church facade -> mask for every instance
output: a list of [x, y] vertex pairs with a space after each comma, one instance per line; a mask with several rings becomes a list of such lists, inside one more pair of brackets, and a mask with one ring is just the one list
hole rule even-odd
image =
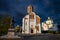
[[25, 34], [23, 33], [27, 34], [31, 34], [32, 32], [32, 34], [41, 33], [40, 21], [40, 17], [39, 16], [34, 13], [36, 12], [33, 12], [33, 9], [31, 5], [30, 4], [27, 8], [27, 13], [28, 13], [22, 20], [22, 33]]

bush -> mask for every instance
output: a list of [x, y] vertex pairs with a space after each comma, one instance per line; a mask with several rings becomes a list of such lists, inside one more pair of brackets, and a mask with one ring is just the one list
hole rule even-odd
[[48, 31], [48, 33], [56, 34], [56, 31]]

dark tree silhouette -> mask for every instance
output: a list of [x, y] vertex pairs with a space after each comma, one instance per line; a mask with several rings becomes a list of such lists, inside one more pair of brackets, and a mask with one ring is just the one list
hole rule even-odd
[[7, 34], [8, 30], [8, 28], [10, 28], [11, 21], [11, 17], [10, 17], [7, 15], [2, 15], [1, 19], [0, 20], [0, 35]]

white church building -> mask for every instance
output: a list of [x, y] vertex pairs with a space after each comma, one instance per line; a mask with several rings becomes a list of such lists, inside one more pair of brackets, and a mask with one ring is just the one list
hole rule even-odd
[[34, 13], [36, 12], [33, 12], [33, 9], [31, 5], [30, 4], [27, 8], [27, 13], [28, 13], [22, 20], [22, 33], [25, 34], [32, 34], [41, 33], [40, 21], [40, 17], [39, 16]]
[[58, 31], [57, 24], [54, 24], [53, 20], [49, 17], [48, 18], [45, 22], [42, 22], [42, 30], [45, 31]]

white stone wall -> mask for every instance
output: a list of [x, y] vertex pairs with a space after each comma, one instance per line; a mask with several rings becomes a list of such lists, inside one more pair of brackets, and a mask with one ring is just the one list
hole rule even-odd
[[[23, 22], [22, 29], [23, 30], [25, 30], [21, 32], [24, 33], [28, 34], [31, 33], [31, 28], [33, 28], [33, 33], [36, 34], [36, 31], [37, 31], [37, 33], [41, 33], [41, 29], [40, 24], [36, 24], [36, 16], [34, 12], [32, 12], [34, 15], [34, 19], [29, 19], [29, 15], [26, 15], [23, 19], [22, 24]], [[38, 31], [36, 29], [36, 25], [38, 25], [39, 29], [39, 31]], [[28, 19], [25, 19], [26, 18]]]
[[49, 30], [47, 25], [44, 23], [42, 23], [42, 30], [46, 31]]
[[22, 32], [23, 34], [25, 30], [24, 29], [24, 21], [25, 19], [23, 17], [22, 22]]
[[29, 33], [29, 21], [27, 20], [25, 20], [25, 33]]
[[35, 22], [30, 21], [30, 29], [33, 28], [33, 30], [34, 28], [33, 33], [36, 33], [35, 24]]
[[41, 33], [41, 30], [40, 23], [38, 24], [39, 28], [39, 32], [37, 33]]

